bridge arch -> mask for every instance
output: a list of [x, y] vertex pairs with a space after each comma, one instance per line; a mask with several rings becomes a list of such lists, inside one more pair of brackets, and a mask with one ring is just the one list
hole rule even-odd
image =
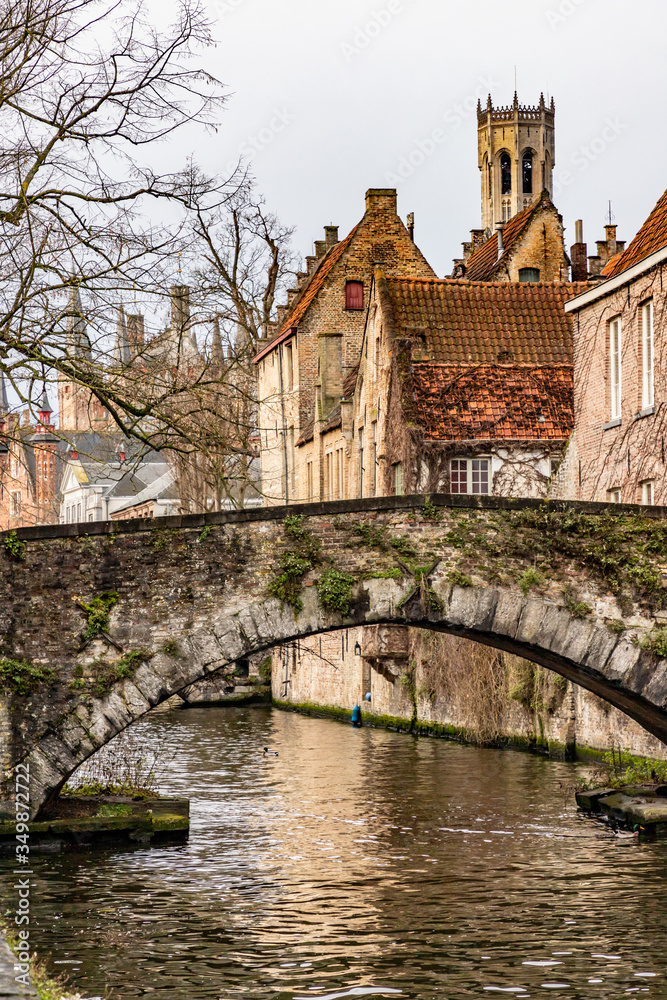
[[[596, 571], [588, 549], [565, 544], [577, 531], [604, 548], [616, 540], [619, 551], [643, 531], [658, 541], [641, 560], [630, 550], [631, 580], [645, 579], [657, 559], [655, 548], [667, 528], [664, 509], [643, 510], [594, 504], [552, 504], [491, 498], [435, 496], [390, 498], [278, 508], [140, 522], [23, 529], [24, 557], [8, 564], [7, 580], [0, 587], [0, 627], [5, 651], [51, 673], [26, 696], [16, 692], [5, 704], [6, 769], [21, 760], [29, 764], [33, 815], [54, 794], [81, 763], [145, 713], [184, 688], [241, 657], [335, 629], [373, 624], [399, 624], [446, 632], [516, 654], [559, 673], [620, 709], [667, 743], [667, 661], [640, 645], [661, 647], [662, 582], [653, 574], [651, 586], [628, 588]], [[107, 594], [108, 617], [91, 626], [90, 603]], [[551, 525], [558, 545], [545, 541], [544, 525]], [[94, 673], [104, 661], [106, 684]]]

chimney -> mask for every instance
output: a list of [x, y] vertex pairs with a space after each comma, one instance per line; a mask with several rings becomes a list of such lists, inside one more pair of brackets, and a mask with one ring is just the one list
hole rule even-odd
[[616, 238], [617, 226], [614, 224], [609, 224], [605, 226], [606, 239], [609, 255], [610, 258], [617, 253], [617, 242]]
[[295, 289], [289, 289], [287, 292], [287, 308], [290, 309], [294, 303], [299, 294], [299, 288]]
[[572, 266], [572, 282], [586, 281], [588, 277], [587, 250], [587, 246], [583, 240], [583, 221], [578, 219], [575, 223], [575, 243], [571, 246], [570, 251]]
[[318, 259], [324, 257], [327, 251], [327, 247], [325, 241], [314, 241], [315, 254]]
[[463, 242], [462, 245], [463, 254], [462, 261], [467, 262], [470, 258], [474, 250], [472, 242]]
[[414, 242], [415, 226], [415, 216], [413, 211], [407, 215], [407, 227], [410, 238], [412, 242]]
[[603, 265], [600, 256], [590, 256], [588, 259], [588, 271], [589, 277], [596, 277], [600, 275]]
[[327, 249], [335, 245], [339, 242], [338, 235], [338, 227], [331, 225], [324, 227], [325, 239], [325, 244]]
[[366, 193], [366, 212], [397, 215], [397, 189], [369, 189]]
[[504, 223], [497, 223], [496, 228], [498, 235], [498, 260], [501, 257], [504, 250], [503, 239], [503, 235]]
[[279, 331], [286, 317], [287, 309], [288, 308], [286, 304], [282, 305], [279, 305], [276, 310], [276, 325]]
[[317, 256], [312, 255], [306, 256], [305, 261], [307, 269], [307, 275], [310, 276], [313, 272], [317, 266], [318, 260]]

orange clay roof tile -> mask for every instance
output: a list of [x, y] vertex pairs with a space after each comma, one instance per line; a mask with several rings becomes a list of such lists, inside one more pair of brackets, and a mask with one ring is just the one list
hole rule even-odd
[[530, 366], [481, 364], [477, 365], [438, 365], [414, 362], [410, 376], [414, 415], [429, 440], [463, 440], [564, 441], [573, 428], [573, 374], [571, 365]]
[[448, 364], [467, 363], [572, 364], [572, 320], [564, 311], [564, 301], [590, 286], [584, 283], [561, 284], [517, 283], [474, 283], [466, 280], [406, 279], [387, 278], [386, 282], [392, 302], [396, 334], [400, 338], [422, 338], [429, 361]]
[[637, 234], [622, 253], [613, 257], [602, 271], [602, 275], [606, 278], [614, 277], [667, 245], [667, 191], [665, 191], [644, 223]]

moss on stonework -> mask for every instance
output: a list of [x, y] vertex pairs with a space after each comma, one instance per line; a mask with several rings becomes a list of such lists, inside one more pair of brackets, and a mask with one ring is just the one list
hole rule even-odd
[[[536, 572], [551, 580], [562, 581], [565, 589], [573, 565], [616, 596], [621, 606], [638, 602], [652, 610], [667, 607], [667, 588], [663, 583], [658, 563], [667, 560], [667, 522], [640, 514], [619, 513], [587, 514], [572, 509], [558, 510], [546, 502], [537, 508], [486, 511], [483, 531], [476, 511], [452, 515], [453, 526], [444, 539], [462, 553], [462, 569], [471, 570], [484, 579], [496, 579], [505, 584], [516, 583], [517, 568], [522, 574], [521, 564], [529, 560]], [[573, 602], [574, 614], [583, 617], [588, 614], [584, 602], [578, 599]]]
[[[362, 725], [369, 728], [379, 728], [421, 737], [448, 739], [469, 745], [477, 745], [465, 729], [451, 725], [409, 718], [370, 713], [364, 713], [362, 704]], [[510, 749], [550, 756], [559, 759], [572, 758], [575, 747], [567, 747], [559, 741], [549, 740], [540, 745], [536, 738], [517, 735], [505, 735], [487, 745], [497, 749]], [[305, 702], [301, 703], [292, 703], [273, 698], [273, 706], [282, 710], [319, 718], [326, 718], [347, 723], [351, 720], [351, 710]]]
[[55, 675], [52, 668], [34, 665], [22, 659], [14, 659], [0, 658], [0, 690], [13, 693], [24, 697], [30, 695], [43, 684], [52, 681]]
[[289, 604], [296, 616], [303, 608], [303, 602], [300, 595], [304, 576], [321, 561], [321, 544], [306, 526], [306, 518], [302, 515], [290, 515], [284, 518], [282, 525], [285, 533], [293, 544], [291, 549], [280, 556], [280, 572], [269, 584], [268, 593], [280, 600], [282, 605]]
[[81, 602], [81, 606], [87, 615], [87, 625], [84, 635], [84, 639], [91, 639], [98, 635], [100, 631], [107, 631], [109, 626], [110, 616], [111, 611], [118, 601], [118, 594], [115, 592], [104, 592], [94, 598], [87, 604]]
[[103, 659], [96, 660], [93, 664], [95, 675], [92, 685], [92, 693], [97, 697], [102, 697], [111, 690], [112, 686], [117, 682], [131, 677], [138, 667], [149, 659], [151, 655], [147, 650], [134, 650], [123, 654], [117, 661], [110, 663]]

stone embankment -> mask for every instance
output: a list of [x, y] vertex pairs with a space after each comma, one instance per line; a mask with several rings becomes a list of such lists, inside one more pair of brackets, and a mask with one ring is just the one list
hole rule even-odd
[[17, 973], [15, 968], [17, 961], [16, 957], [4, 939], [0, 935], [0, 1000], [15, 1000], [15, 998], [22, 998], [22, 1000], [38, 1000], [38, 994], [33, 985], [26, 986], [16, 980]]
[[619, 789], [609, 787], [583, 791], [576, 793], [577, 804], [581, 810], [608, 824], [615, 832], [624, 831], [637, 834], [640, 839], [667, 839], [667, 784], [640, 785], [625, 785]]

